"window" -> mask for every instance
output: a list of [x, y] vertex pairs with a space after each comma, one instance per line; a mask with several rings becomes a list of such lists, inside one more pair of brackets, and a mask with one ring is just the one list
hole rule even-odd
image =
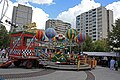
[[85, 31], [88, 32], [88, 30]]
[[12, 46], [17, 45], [15, 46], [20, 46], [21, 42], [20, 39], [21, 41], [20, 37], [16, 36], [18, 37], [14, 37], [12, 38], [13, 42], [12, 44], [14, 45]]
[[80, 29], [77, 30], [80, 31]]
[[93, 15], [93, 17], [96, 17], [96, 15]]
[[96, 37], [96, 35], [93, 35], [93, 37]]
[[24, 37], [24, 44], [25, 46], [29, 46], [30, 42], [31, 44], [32, 38], [33, 37]]
[[88, 29], [88, 27], [85, 28]]
[[97, 29], [95, 28], [91, 29], [94, 31]]
[[93, 34], [96, 34], [96, 32], [93, 32]]
[[93, 27], [96, 27], [96, 25], [93, 25]]
[[88, 23], [88, 21], [85, 22]]

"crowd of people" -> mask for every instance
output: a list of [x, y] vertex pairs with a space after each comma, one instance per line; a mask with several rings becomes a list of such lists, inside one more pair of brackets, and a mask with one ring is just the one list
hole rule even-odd
[[118, 68], [118, 62], [116, 57], [109, 57], [103, 56], [105, 57], [100, 57], [97, 59], [98, 63], [97, 61], [98, 65], [105, 67], [108, 67], [112, 70], [116, 70], [117, 72]]

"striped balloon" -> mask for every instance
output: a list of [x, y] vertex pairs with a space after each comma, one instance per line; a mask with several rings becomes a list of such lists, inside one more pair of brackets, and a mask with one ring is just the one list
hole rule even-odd
[[37, 37], [38, 41], [40, 41], [44, 35], [43, 31], [41, 30], [37, 30], [36, 35], [36, 39]]
[[49, 39], [50, 40], [57, 34], [55, 30], [52, 28], [47, 28], [45, 32], [46, 35]]
[[77, 37], [80, 43], [84, 42], [86, 36], [84, 35], [86, 34], [80, 33], [79, 33]]
[[74, 39], [77, 34], [77, 31], [74, 29], [68, 29], [66, 32], [66, 37], [70, 40]]

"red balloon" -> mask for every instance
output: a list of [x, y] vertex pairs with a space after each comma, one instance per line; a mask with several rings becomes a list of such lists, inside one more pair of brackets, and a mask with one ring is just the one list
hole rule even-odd
[[43, 31], [41, 30], [37, 30], [36, 35], [36, 39], [37, 37], [38, 41], [40, 41], [44, 35]]
[[83, 43], [86, 37], [84, 33], [79, 33], [77, 37], [77, 38], [81, 44], [82, 43]]

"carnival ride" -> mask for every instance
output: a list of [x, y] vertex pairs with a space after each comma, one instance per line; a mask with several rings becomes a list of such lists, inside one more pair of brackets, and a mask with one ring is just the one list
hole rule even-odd
[[[69, 29], [66, 31], [66, 35], [61, 34], [57, 34], [55, 30], [53, 28], [49, 28], [44, 32], [41, 30], [37, 30], [36, 27], [36, 23], [32, 23], [30, 24], [24, 25], [23, 28], [27, 30], [25, 31], [15, 32], [10, 34], [11, 37], [9, 54], [8, 56], [8, 60], [0, 64], [0, 67], [9, 67], [13, 62], [14, 64], [14, 65], [18, 67], [21, 65], [27, 67], [25, 68], [39, 67], [39, 65], [46, 67], [52, 64], [52, 65], [56, 66], [57, 65], [66, 65], [70, 66], [71, 64], [76, 66], [76, 64], [78, 69], [81, 65], [86, 65], [91, 67], [89, 68], [95, 68], [96, 64], [96, 61], [91, 59], [92, 58], [88, 58], [88, 56], [82, 52], [82, 46], [85, 39], [85, 35], [83, 33], [79, 33], [79, 35], [75, 29]], [[2, 23], [2, 20], [5, 15], [6, 12], [8, 8], [8, 0], [0, 0], [0, 4], [3, 5], [3, 6], [0, 18], [0, 23]], [[78, 47], [78, 52], [74, 52], [74, 50], [72, 50], [72, 46], [74, 45], [76, 45], [80, 46], [81, 44], [81, 52], [79, 51], [80, 47], [79, 49]], [[6, 22], [10, 23], [13, 27], [13, 24], [6, 20]], [[36, 33], [33, 33], [34, 30], [36, 30]], [[41, 45], [44, 44], [44, 47]], [[5, 5], [7, 6], [5, 9]], [[14, 25], [14, 26], [18, 27], [15, 25]]]
[[[7, 61], [2, 64], [0, 64], [0, 67], [9, 67], [13, 62], [16, 67], [20, 66], [21, 65], [27, 67], [25, 68], [39, 67], [43, 66], [44, 67], [50, 66], [63, 65], [78, 65], [77, 70], [80, 66], [81, 65], [87, 65], [90, 69], [96, 66], [96, 64], [95, 63], [93, 67], [93, 65], [94, 61], [92, 59], [88, 59], [87, 55], [81, 52], [75, 53], [72, 49], [73, 41], [77, 43], [78, 45], [82, 45], [85, 39], [85, 35], [83, 33], [79, 33], [79, 35], [75, 29], [68, 29], [66, 32], [66, 37], [62, 34], [57, 34], [55, 30], [53, 28], [49, 28], [44, 32], [41, 30], [37, 30], [36, 33], [34, 33], [23, 31], [11, 33], [10, 50], [9, 54], [8, 61]], [[45, 47], [42, 46], [43, 43]], [[71, 49], [68, 49], [68, 45], [69, 47]], [[66, 50], [67, 48], [67, 52]]]

